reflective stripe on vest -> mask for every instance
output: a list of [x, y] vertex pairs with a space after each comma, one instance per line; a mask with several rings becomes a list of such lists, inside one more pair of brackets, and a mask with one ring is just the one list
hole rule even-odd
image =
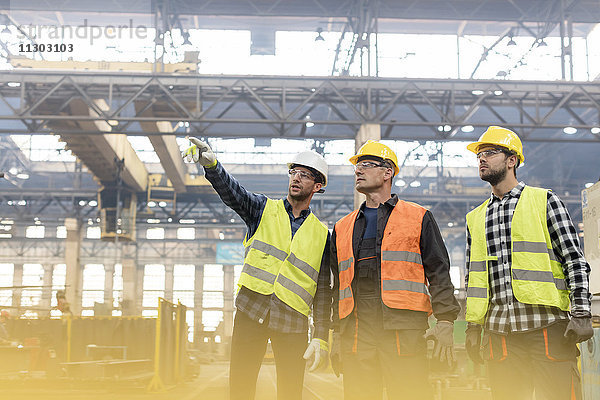
[[289, 217], [282, 200], [275, 201], [268, 198], [257, 230], [253, 237], [245, 240], [246, 253], [243, 267], [238, 286], [245, 286], [254, 291], [267, 295], [274, 293], [277, 297], [292, 308], [308, 317], [316, 289], [323, 254], [329, 230], [311, 212], [292, 238]]
[[[558, 307], [566, 312], [569, 308], [569, 294], [561, 264], [555, 256], [547, 226], [547, 190], [526, 186], [522, 192], [511, 222], [511, 246], [512, 251], [511, 282], [514, 295], [519, 302], [527, 304], [535, 304]], [[493, 258], [487, 256], [487, 245], [485, 233], [486, 213], [488, 200], [467, 215], [467, 225], [472, 238], [467, 295], [467, 308], [466, 317], [467, 321], [484, 324], [488, 306], [488, 274], [485, 260]], [[531, 221], [544, 221], [541, 223], [531, 223]]]
[[[392, 211], [385, 228], [381, 248], [381, 278], [382, 300], [385, 305], [391, 308], [412, 310], [426, 312], [430, 314], [432, 310], [420, 252], [420, 241], [422, 222], [426, 209], [418, 205], [399, 200]], [[349, 315], [354, 307], [354, 302], [351, 284], [354, 277], [354, 257], [352, 245], [352, 239], [355, 221], [359, 211], [356, 210], [336, 223], [336, 244], [338, 261], [339, 283], [339, 315], [340, 319]]]
[[359, 210], [355, 210], [338, 221], [335, 225], [338, 266], [339, 286], [338, 313], [340, 319], [345, 317], [354, 309], [354, 299], [351, 286], [354, 276], [354, 265], [355, 261], [352, 246], [352, 239], [354, 227], [354, 223], [358, 214]]

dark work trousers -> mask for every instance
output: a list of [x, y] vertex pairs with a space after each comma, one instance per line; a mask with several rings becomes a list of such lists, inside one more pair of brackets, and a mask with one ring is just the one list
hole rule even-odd
[[575, 343], [568, 341], [563, 337], [568, 321], [560, 321], [545, 328], [523, 333], [514, 333], [503, 335], [485, 332], [483, 339], [483, 356], [487, 361], [489, 380], [494, 400], [532, 400], [534, 391], [536, 400], [581, 400], [580, 376], [577, 366], [578, 349]]
[[426, 343], [424, 337], [424, 330], [383, 330], [382, 301], [376, 283], [371, 279], [359, 279], [355, 311], [349, 317], [342, 334], [342, 353], [344, 396], [345, 400], [379, 400], [383, 398], [383, 390], [385, 386], [388, 400], [403, 399], [431, 399], [431, 392], [428, 380], [428, 361], [426, 355]]
[[266, 350], [268, 339], [270, 339], [276, 365], [277, 381], [277, 399], [295, 400], [302, 398], [305, 363], [303, 356], [307, 346], [307, 333], [286, 333], [276, 332], [268, 329], [268, 319], [262, 324], [252, 320], [242, 312], [236, 312], [234, 323], [231, 350], [229, 385], [230, 385], [230, 400], [251, 400], [255, 398], [256, 384], [259, 372]]

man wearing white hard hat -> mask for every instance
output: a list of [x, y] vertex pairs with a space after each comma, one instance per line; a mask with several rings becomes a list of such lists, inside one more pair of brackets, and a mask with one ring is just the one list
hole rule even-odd
[[[248, 226], [244, 244], [246, 253], [240, 278], [232, 340], [229, 383], [231, 400], [255, 399], [256, 383], [269, 338], [273, 349], [277, 373], [277, 395], [279, 399], [302, 399], [305, 364], [308, 358], [311, 372], [326, 363], [328, 351], [328, 335], [331, 300], [329, 260], [329, 230], [310, 210], [310, 203], [314, 193], [322, 193], [327, 184], [328, 166], [322, 156], [312, 151], [300, 152], [288, 163], [289, 175], [288, 194], [284, 199], [274, 200], [260, 194], [249, 192], [232, 177], [217, 160], [209, 145], [195, 138], [190, 138], [191, 146], [182, 154], [186, 159], [201, 164], [205, 170], [205, 175], [224, 203], [236, 212]], [[307, 344], [308, 318], [312, 309], [315, 328], [312, 340]]]

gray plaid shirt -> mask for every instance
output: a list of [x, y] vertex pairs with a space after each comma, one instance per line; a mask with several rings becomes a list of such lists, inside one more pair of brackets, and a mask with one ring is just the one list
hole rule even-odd
[[[518, 201], [525, 185], [522, 181], [501, 199], [492, 194], [487, 206], [485, 227], [488, 255], [497, 257], [497, 261], [489, 261], [490, 301], [485, 324], [487, 330], [502, 334], [532, 330], [545, 327], [559, 320], [569, 319], [568, 313], [554, 307], [520, 303], [514, 296], [511, 284], [511, 221]], [[566, 282], [570, 291], [571, 311], [573, 315], [591, 315], [591, 298], [588, 279], [590, 268], [585, 260], [579, 244], [577, 233], [565, 206], [556, 194], [548, 190], [547, 215], [547, 224], [553, 249], [557, 259], [562, 263]], [[467, 227], [466, 266], [467, 264], [466, 282], [468, 286], [468, 271], [470, 255], [471, 237]]]

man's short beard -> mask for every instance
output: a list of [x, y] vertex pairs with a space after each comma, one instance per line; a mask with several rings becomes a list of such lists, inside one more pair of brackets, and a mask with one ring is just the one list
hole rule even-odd
[[294, 200], [299, 201], [303, 201], [307, 199], [310, 195], [310, 193], [304, 193], [302, 192], [298, 194], [293, 194], [289, 192], [288, 193], [289, 197]]
[[490, 170], [488, 174], [481, 177], [482, 180], [485, 181], [489, 182], [491, 186], [495, 186], [503, 180], [504, 180], [507, 174], [508, 170], [506, 167], [503, 169], [492, 171]]

